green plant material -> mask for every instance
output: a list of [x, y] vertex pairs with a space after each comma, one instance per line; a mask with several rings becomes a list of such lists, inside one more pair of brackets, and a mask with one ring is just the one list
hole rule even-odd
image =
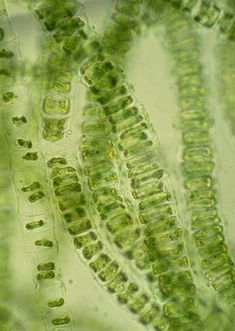
[[[6, 279], [13, 273], [7, 266], [9, 243], [14, 253], [24, 245], [24, 258], [30, 266], [27, 270], [21, 262], [18, 270], [27, 272], [27, 285], [33, 281], [32, 295], [38, 319], [44, 323], [43, 327], [36, 321], [33, 325], [30, 310], [25, 303], [19, 311], [27, 323], [26, 329], [50, 329], [87, 330], [84, 320], [87, 298], [92, 296], [92, 308], [98, 303], [97, 314], [103, 309], [103, 292], [95, 289], [98, 284], [117, 300], [109, 305], [114, 311], [119, 303], [128, 308], [119, 313], [126, 313], [125, 328], [129, 330], [128, 311], [136, 315], [133, 330], [181, 331], [214, 330], [219, 325], [222, 331], [232, 330], [235, 324], [230, 320], [234, 310], [234, 265], [229, 251], [218, 204], [220, 196], [217, 192], [214, 169], [216, 162], [211, 129], [213, 122], [208, 112], [209, 90], [205, 83], [204, 66], [198, 41], [202, 32], [194, 31], [195, 21], [207, 27], [215, 26], [229, 39], [234, 40], [234, 13], [206, 1], [182, 0], [116, 0], [110, 18], [100, 35], [89, 25], [83, 7], [74, 0], [33, 0], [28, 2], [29, 7], [42, 25], [37, 28], [43, 38], [40, 54], [30, 70], [27, 61], [17, 47], [18, 36], [11, 37], [11, 25], [17, 25], [17, 20], [10, 20], [4, 3], [0, 2], [0, 52], [1, 106], [0, 138], [7, 143], [7, 148], [0, 146], [0, 160], [10, 160], [1, 173], [0, 207], [8, 201], [9, 182], [13, 181], [21, 239], [8, 243], [11, 234], [5, 224], [12, 222], [12, 213], [0, 213], [0, 235], [4, 240], [0, 248], [0, 274], [1, 300], [7, 306], [13, 306], [5, 300], [11, 293]], [[176, 92], [179, 112], [179, 124], [175, 125], [181, 133], [182, 147], [180, 171], [181, 187], [175, 188], [171, 182], [172, 176], [162, 159], [151, 117], [144, 106], [138, 103], [134, 89], [126, 80], [127, 54], [143, 30], [147, 33], [144, 24], [150, 29], [155, 23], [160, 28], [157, 32], [166, 56], [173, 58], [175, 62], [171, 74], [174, 79], [172, 93]], [[225, 55], [224, 100], [232, 118], [233, 96], [233, 61]], [[13, 315], [4, 308], [0, 312], [0, 322], [7, 329], [21, 330], [21, 323], [15, 324]], [[83, 268], [94, 282], [86, 292]], [[87, 98], [81, 119], [83, 100], [81, 84], [85, 85]], [[123, 327], [109, 324], [108, 319], [102, 330]], [[72, 244], [68, 248], [63, 236], [65, 231]], [[74, 290], [72, 314], [68, 301]], [[186, 192], [182, 201], [177, 200], [181, 189]], [[178, 172], [178, 156], [176, 156], [174, 174]], [[186, 226], [187, 213], [191, 224]], [[76, 280], [72, 279], [76, 267]], [[63, 279], [64, 270], [68, 278]], [[29, 93], [24, 93], [23, 85]], [[96, 330], [95, 324], [89, 328]], [[195, 266], [194, 254], [197, 258]]]

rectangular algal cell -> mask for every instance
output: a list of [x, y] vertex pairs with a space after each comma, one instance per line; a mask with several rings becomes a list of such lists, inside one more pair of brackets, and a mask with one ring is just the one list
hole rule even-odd
[[96, 135], [94, 136], [100, 135], [109, 134], [111, 130], [111, 126], [107, 123], [102, 121], [98, 118], [97, 117], [94, 121], [93, 115], [92, 117], [87, 123], [86, 119], [82, 124], [82, 132], [89, 135]]
[[17, 140], [17, 144], [22, 147], [26, 149], [31, 149], [32, 147], [32, 141], [30, 140], [25, 139], [21, 138], [20, 138], [18, 139]]
[[[3, 132], [5, 134], [6, 142], [8, 146], [10, 159], [16, 163], [18, 158], [18, 160], [22, 160], [22, 163], [25, 163], [23, 157], [25, 155], [29, 153], [37, 153], [40, 159], [39, 149], [36, 132], [37, 132], [37, 128], [34, 124], [30, 124], [27, 122], [31, 122], [29, 118], [18, 111], [18, 116], [17, 113], [6, 110], [2, 112], [3, 116], [3, 121], [4, 125]], [[21, 166], [20, 161], [18, 166]], [[28, 164], [26, 167], [30, 165], [28, 161]], [[26, 166], [22, 164], [23, 167]]]
[[[39, 271], [48, 271], [52, 270], [56, 272], [58, 272], [58, 254], [56, 248], [52, 249], [47, 248], [47, 249], [42, 250], [42, 249], [32, 251], [28, 251], [26, 252], [30, 254], [29, 255], [30, 262], [33, 267], [35, 274]], [[29, 239], [28, 237], [24, 237], [24, 240]]]
[[53, 229], [52, 222], [52, 218], [50, 218], [48, 213], [47, 212], [41, 213], [43, 212], [39, 213], [32, 214], [32, 212], [31, 211], [27, 213], [23, 213], [19, 211], [18, 214], [18, 221], [20, 226], [23, 233], [26, 233], [31, 236], [32, 233], [37, 233], [45, 231], [48, 231]]
[[51, 94], [47, 96], [46, 96], [43, 103], [43, 109], [46, 114], [55, 115], [65, 115], [69, 112], [70, 106], [70, 102], [69, 98], [61, 94]]
[[18, 212], [23, 215], [28, 216], [32, 216], [47, 212], [48, 210], [48, 204], [45, 197], [45, 193], [41, 191], [37, 191], [37, 192], [30, 194], [29, 194], [22, 192], [22, 194], [18, 194], [17, 196]]
[[218, 25], [221, 32], [226, 33], [231, 28], [233, 21], [234, 23], [234, 19], [235, 19], [233, 14], [228, 12], [223, 12], [218, 21]]
[[42, 254], [36, 254], [38, 255], [33, 257], [35, 264], [35, 271], [52, 271], [56, 272], [57, 270], [57, 265], [58, 263], [55, 257], [56, 257], [56, 255], [53, 251], [53, 256], [51, 253], [49, 257], [45, 256], [42, 256]]
[[50, 248], [54, 247], [54, 241], [49, 239], [48, 238], [46, 235], [45, 237], [35, 240], [34, 241], [34, 247], [41, 247]]
[[221, 11], [216, 5], [212, 4], [211, 4], [207, 12], [202, 19], [202, 22], [205, 26], [210, 27], [214, 25], [218, 19], [221, 13]]
[[11, 119], [14, 126], [17, 127], [24, 125], [27, 123], [27, 118], [23, 115], [19, 116], [13, 116]]
[[[54, 167], [51, 172], [51, 177], [52, 179], [56, 178], [63, 177], [66, 175], [71, 175], [69, 174], [73, 175], [77, 172], [76, 171], [75, 167], [59, 165], [55, 167]], [[50, 168], [50, 165], [49, 166]]]
[[64, 298], [60, 297], [61, 298], [55, 298], [52, 300], [48, 301], [48, 307], [50, 308], [54, 308], [62, 306], [64, 303]]
[[[18, 39], [16, 39], [6, 42], [1, 42], [0, 45], [0, 68], [3, 64], [10, 69], [11, 74], [16, 74], [19, 69], [21, 70], [22, 68], [21, 54], [20, 52], [19, 43]], [[13, 71], [16, 70], [15, 72]]]
[[31, 272], [32, 278], [36, 279], [38, 274], [41, 280], [42, 278], [43, 280], [43, 274], [48, 272], [53, 272], [54, 276], [54, 277], [50, 277], [53, 279], [58, 273], [58, 269], [57, 267], [58, 263], [57, 260], [53, 259], [53, 255], [55, 259], [57, 254], [55, 250], [48, 251], [44, 250], [45, 251], [31, 252], [29, 251], [25, 253], [27, 257], [27, 263], [28, 263], [31, 270]]
[[[23, 173], [29, 171], [33, 173], [37, 173], [37, 171], [41, 171], [43, 169], [43, 165], [41, 156], [36, 149], [32, 150], [32, 154], [23, 148], [21, 151], [15, 150], [11, 150], [10, 146], [9, 145], [10, 162], [9, 160], [10, 166], [10, 167], [15, 174]], [[44, 177], [35, 178], [35, 181], [39, 181], [41, 183]], [[16, 191], [20, 191], [21, 186], [20, 186], [17, 181], [17, 186]], [[27, 182], [25, 186], [31, 184], [30, 182]], [[22, 185], [23, 187], [24, 185], [24, 181]], [[34, 181], [33, 179], [32, 182]]]
[[60, 119], [56, 118], [45, 118], [43, 121], [43, 128], [42, 135], [45, 140], [50, 141], [54, 141], [62, 139], [64, 135], [64, 130], [65, 120], [64, 118]]
[[2, 103], [3, 109], [15, 109], [16, 113], [16, 116], [25, 115], [27, 118], [27, 113], [31, 115], [32, 117], [32, 112], [29, 108], [28, 102], [30, 101], [30, 97], [28, 91], [28, 87], [25, 83], [24, 81], [20, 80], [16, 79], [18, 80], [15, 80], [11, 87], [8, 87], [4, 86], [4, 90], [3, 88], [1, 92], [2, 94]]
[[70, 173], [72, 174], [67, 174], [63, 176], [58, 176], [53, 178], [53, 185], [55, 189], [59, 187], [59, 188], [64, 187], [71, 184], [79, 183], [78, 181], [78, 177], [76, 173]]
[[54, 271], [41, 271], [37, 273], [36, 277], [39, 282], [45, 281], [46, 279], [46, 281], [51, 279], [55, 279], [56, 277], [56, 275]]
[[24, 193], [32, 193], [38, 190], [46, 191], [45, 190], [45, 174], [43, 170], [42, 172], [40, 165], [37, 167], [30, 168], [32, 167], [26, 167], [23, 171], [19, 171], [15, 172], [14, 177], [14, 183], [15, 189], [18, 194], [22, 195], [22, 191]]
[[121, 231], [126, 229], [133, 224], [133, 220], [131, 216], [125, 212], [122, 212], [124, 213], [115, 216], [107, 220], [106, 225], [108, 229], [111, 233], [117, 233]]
[[41, 184], [37, 181], [33, 181], [32, 183], [26, 186], [21, 188], [21, 191], [24, 192], [32, 192], [41, 188]]
[[66, 315], [61, 315], [63, 316], [59, 317], [52, 319], [52, 324], [56, 326], [60, 326], [67, 325], [70, 323], [71, 319], [69, 316], [70, 315], [64, 314]]
[[64, 289], [60, 282], [56, 282], [51, 286], [43, 290], [43, 305], [45, 308], [49, 308], [58, 312], [59, 309], [57, 308], [61, 307], [65, 308], [67, 304], [67, 300], [64, 291]]
[[[103, 105], [105, 105], [111, 102], [112, 100], [120, 98], [123, 94], [124, 95], [128, 94], [128, 89], [130, 89], [126, 84], [122, 84], [124, 85], [119, 86], [111, 91], [102, 91], [104, 90], [97, 91], [93, 89], [92, 88], [90, 94], [93, 96], [91, 97], [97, 99], [97, 101]], [[103, 110], [100, 111], [103, 112]]]
[[[54, 252], [53, 255], [57, 249], [57, 242], [54, 233], [53, 224], [49, 224], [44, 218], [38, 219], [35, 216], [35, 219], [29, 220], [28, 223], [24, 224], [23, 225], [24, 220], [20, 220], [20, 225], [23, 231], [23, 236], [25, 251], [29, 253], [35, 254], [39, 252], [45, 252], [45, 254], [49, 254], [50, 252]], [[40, 227], [35, 227], [34, 229], [30, 229], [30, 230], [26, 228], [27, 224], [33, 226], [32, 225], [34, 221], [35, 223], [40, 220], [44, 222], [44, 224]], [[23, 230], [23, 226], [25, 226], [24, 228]]]
[[136, 199], [142, 199], [147, 196], [151, 198], [154, 194], [158, 193], [162, 193], [163, 191], [163, 183], [161, 182], [151, 182], [153, 183], [149, 183], [145, 184], [144, 188], [140, 188], [138, 189], [132, 190], [132, 194], [135, 200]]

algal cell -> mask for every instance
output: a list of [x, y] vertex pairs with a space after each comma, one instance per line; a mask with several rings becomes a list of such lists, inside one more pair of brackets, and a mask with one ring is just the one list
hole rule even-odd
[[66, 98], [60, 95], [50, 95], [46, 97], [44, 101], [44, 112], [50, 114], [65, 114], [69, 112], [69, 102], [68, 98]]

